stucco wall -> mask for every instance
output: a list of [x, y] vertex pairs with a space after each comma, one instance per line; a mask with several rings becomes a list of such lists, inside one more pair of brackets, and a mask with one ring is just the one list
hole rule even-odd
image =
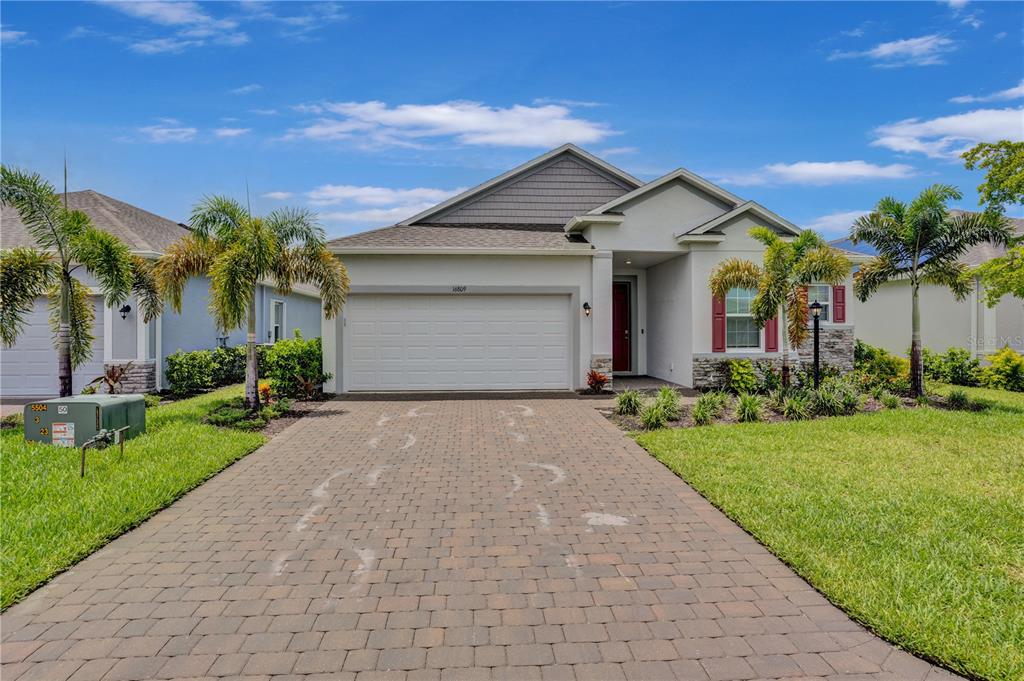
[[995, 308], [995, 323], [996, 337], [988, 343], [998, 348], [1008, 345], [1018, 352], [1024, 352], [1024, 300], [1007, 295], [1003, 298]]
[[[906, 356], [911, 342], [911, 291], [908, 283], [896, 281], [883, 284], [868, 301], [862, 303], [850, 295], [851, 305], [857, 319], [855, 333], [856, 338], [902, 356]], [[952, 347], [970, 348], [975, 333], [972, 329], [971, 297], [958, 302], [947, 288], [925, 285], [920, 290], [921, 322], [922, 341], [925, 347], [940, 352]]]
[[645, 335], [647, 348], [647, 371], [649, 375], [686, 386], [692, 385], [692, 304], [693, 288], [688, 256], [684, 255], [650, 267], [647, 271], [647, 326]]
[[[474, 287], [571, 287], [579, 289], [579, 305], [589, 301], [595, 308], [599, 303], [594, 299], [592, 281], [593, 271], [592, 258], [588, 256], [567, 256], [393, 255], [344, 255], [343, 259], [352, 281], [352, 296], [367, 291], [366, 287], [390, 287], [395, 291], [413, 292], [417, 287], [443, 287], [464, 286], [468, 289], [460, 295], [474, 295]], [[338, 319], [323, 321], [325, 369], [336, 377], [325, 385], [325, 391], [334, 392], [340, 389], [343, 351], [342, 346], [344, 312]], [[578, 346], [574, 348], [577, 387], [581, 387], [583, 378], [590, 367], [593, 344], [593, 325], [598, 318], [609, 327], [607, 335], [610, 339], [610, 309], [600, 313], [596, 310], [591, 318], [584, 317], [580, 311]], [[610, 260], [605, 258], [607, 265], [607, 306], [610, 306], [611, 271]]]

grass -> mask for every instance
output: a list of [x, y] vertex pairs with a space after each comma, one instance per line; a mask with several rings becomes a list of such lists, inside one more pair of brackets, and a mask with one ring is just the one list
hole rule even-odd
[[214, 407], [241, 392], [237, 386], [147, 410], [147, 433], [126, 443], [123, 459], [116, 447], [88, 453], [85, 479], [79, 477], [80, 451], [24, 443], [22, 428], [6, 429], [0, 435], [0, 570], [0, 607], [6, 608], [52, 577], [138, 524], [231, 463], [260, 447], [267, 440], [262, 434], [223, 429], [200, 421]]
[[1024, 394], [982, 389], [966, 389], [970, 397], [990, 405], [985, 411], [955, 411], [926, 407], [801, 422], [758, 423], [666, 430], [635, 434], [639, 443], [757, 538], [832, 601], [880, 635], [906, 649], [971, 677], [1004, 680], [1024, 677]]

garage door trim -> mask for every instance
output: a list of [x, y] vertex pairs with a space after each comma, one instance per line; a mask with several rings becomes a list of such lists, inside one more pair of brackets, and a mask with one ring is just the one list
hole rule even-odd
[[[568, 375], [572, 387], [580, 385], [580, 364], [579, 359], [581, 314], [571, 314], [572, 310], [579, 311], [582, 305], [579, 286], [502, 286], [461, 284], [456, 282], [449, 285], [427, 285], [419, 286], [397, 285], [353, 285], [349, 291], [350, 295], [369, 294], [418, 295], [445, 295], [456, 297], [499, 295], [542, 295], [569, 296], [569, 365]], [[347, 310], [343, 307], [340, 323], [341, 329], [337, 351], [337, 355], [341, 363], [340, 390], [345, 393], [350, 392], [349, 368], [344, 361], [346, 348], [349, 341], [349, 335]]]

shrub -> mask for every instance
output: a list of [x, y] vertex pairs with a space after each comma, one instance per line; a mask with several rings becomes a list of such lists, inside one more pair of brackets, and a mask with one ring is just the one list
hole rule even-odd
[[854, 357], [854, 364], [859, 383], [866, 389], [881, 387], [890, 391], [903, 392], [909, 390], [909, 375], [910, 365], [909, 360], [892, 354], [885, 350], [857, 340], [855, 344]]
[[860, 394], [857, 388], [850, 380], [831, 378], [821, 384], [820, 390], [812, 391], [810, 400], [811, 408], [814, 413], [821, 416], [849, 415], [855, 413], [861, 408], [862, 402]]
[[590, 391], [596, 394], [601, 393], [608, 382], [608, 376], [591, 368], [587, 375], [587, 384]]
[[777, 390], [781, 387], [781, 376], [780, 372], [776, 371], [772, 364], [766, 361], [760, 361], [755, 365], [757, 381], [757, 392], [763, 394], [767, 394]]
[[757, 388], [757, 380], [752, 363], [747, 359], [739, 360], [728, 360], [727, 363], [729, 374], [727, 382], [727, 388], [732, 392], [738, 394], [754, 392]]
[[980, 368], [978, 359], [972, 357], [969, 351], [963, 348], [952, 347], [948, 349], [942, 357], [942, 371], [947, 381], [955, 385], [968, 386], [978, 385]]
[[668, 386], [662, 386], [659, 390], [654, 402], [659, 405], [664, 413], [667, 420], [678, 420], [681, 410], [679, 396], [675, 390]]
[[740, 422], [755, 422], [761, 420], [763, 405], [761, 398], [756, 395], [747, 393], [740, 393], [737, 400], [735, 413], [736, 419]]
[[144, 394], [145, 408], [153, 408], [159, 406], [161, 399], [159, 395], [153, 394]]
[[265, 404], [270, 402], [271, 396], [271, 384], [267, 381], [259, 381], [258, 386], [258, 394], [261, 402]]
[[211, 351], [214, 364], [212, 375], [213, 386], [222, 386], [243, 383], [245, 379], [246, 351], [246, 346], [242, 345], [230, 348], [224, 347], [218, 347]]
[[650, 404], [640, 412], [640, 416], [641, 422], [645, 429], [652, 430], [664, 427], [667, 423], [668, 419], [662, 406], [656, 401]]
[[709, 425], [715, 418], [713, 411], [708, 403], [702, 403], [698, 400], [691, 413], [694, 425], [699, 426]]
[[950, 391], [947, 397], [947, 403], [950, 408], [960, 410], [970, 409], [971, 405], [971, 402], [966, 392], [960, 389], [955, 389]]
[[176, 395], [188, 395], [212, 388], [214, 367], [213, 354], [208, 350], [185, 352], [179, 350], [166, 358], [165, 376], [169, 384], [170, 391]]
[[922, 347], [922, 359], [923, 371], [926, 378], [938, 381], [944, 381], [943, 368], [941, 358], [941, 354], [936, 353], [925, 347]]
[[991, 363], [981, 370], [981, 382], [987, 387], [1019, 392], [1024, 392], [1024, 356], [1016, 352], [1007, 345], [1002, 350], [985, 358]]
[[782, 413], [784, 403], [787, 396], [789, 394], [787, 390], [779, 388], [772, 391], [768, 394], [765, 402], [768, 408], [778, 413]]
[[883, 392], [878, 398], [885, 409], [896, 409], [900, 408], [901, 404], [899, 397], [887, 392]]
[[639, 413], [642, 407], [642, 401], [640, 393], [635, 390], [625, 390], [616, 397], [616, 410], [619, 415], [635, 415]]
[[698, 398], [694, 406], [692, 414], [695, 425], [706, 425], [720, 417], [725, 408], [728, 398], [726, 394], [718, 391], [712, 391], [701, 394]]
[[268, 379], [275, 394], [286, 397], [295, 397], [306, 396], [312, 383], [315, 392], [330, 375], [322, 372], [322, 350], [321, 339], [303, 339], [300, 332], [296, 329], [294, 338], [280, 341], [264, 348], [260, 366], [261, 374]]
[[217, 405], [205, 416], [204, 421], [213, 425], [244, 430], [258, 430], [266, 426], [272, 419], [282, 416], [288, 412], [291, 406], [290, 400], [282, 399], [270, 404], [262, 405], [258, 411], [252, 412], [245, 407], [244, 398], [239, 397], [224, 401]]
[[805, 420], [811, 418], [811, 408], [809, 399], [803, 394], [796, 393], [787, 396], [783, 399], [781, 412], [787, 420]]

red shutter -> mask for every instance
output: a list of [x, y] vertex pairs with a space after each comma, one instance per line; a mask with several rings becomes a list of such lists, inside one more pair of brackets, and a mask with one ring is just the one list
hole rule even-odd
[[778, 318], [776, 317], [766, 322], [764, 329], [764, 340], [765, 352], [778, 352]]
[[712, 352], [726, 352], [726, 311], [724, 299], [712, 297]]
[[833, 286], [832, 293], [832, 321], [836, 323], [845, 323], [846, 311], [845, 293], [846, 289], [843, 285]]

